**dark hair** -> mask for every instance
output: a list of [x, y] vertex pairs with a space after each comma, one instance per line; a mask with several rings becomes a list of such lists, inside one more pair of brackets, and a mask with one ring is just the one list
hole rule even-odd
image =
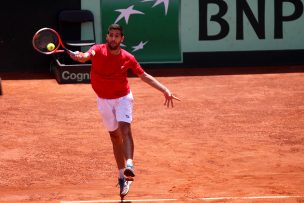
[[121, 32], [121, 36], [125, 36], [124, 35], [123, 27], [118, 24], [111, 24], [108, 28], [108, 33], [109, 35], [109, 31], [112, 30], [119, 30]]

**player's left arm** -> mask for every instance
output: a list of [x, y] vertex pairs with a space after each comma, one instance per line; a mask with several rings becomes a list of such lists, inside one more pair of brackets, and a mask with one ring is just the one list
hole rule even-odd
[[173, 101], [174, 99], [180, 101], [180, 99], [175, 96], [168, 88], [161, 83], [155, 78], [149, 74], [145, 72], [137, 76], [142, 79], [141, 80], [145, 82], [156, 89], [160, 91], [164, 94], [165, 98], [165, 102], [164, 105], [167, 105], [165, 106], [170, 107], [170, 104], [173, 108]]

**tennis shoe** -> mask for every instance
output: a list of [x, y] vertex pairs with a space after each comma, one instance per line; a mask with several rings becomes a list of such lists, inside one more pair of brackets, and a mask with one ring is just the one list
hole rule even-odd
[[132, 183], [132, 181], [128, 181], [124, 178], [119, 179], [121, 178], [118, 179], [118, 184], [120, 188], [120, 194], [121, 198], [122, 198], [128, 194], [130, 187], [130, 186]]
[[127, 166], [124, 171], [124, 175], [126, 180], [131, 181], [133, 181], [135, 176], [134, 167], [133, 165], [127, 165]]

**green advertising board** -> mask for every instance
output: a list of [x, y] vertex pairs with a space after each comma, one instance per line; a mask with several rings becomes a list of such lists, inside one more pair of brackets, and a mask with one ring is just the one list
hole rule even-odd
[[180, 0], [127, 0], [101, 0], [101, 16], [102, 38], [102, 42], [105, 42], [106, 35], [108, 26], [113, 23], [119, 24], [124, 27], [125, 36], [125, 40], [123, 43], [122, 47], [134, 55], [140, 63], [157, 63], [182, 62], [182, 57], [180, 39]]
[[220, 52], [243, 51], [300, 50], [304, 50], [304, 0], [183, 0], [181, 3], [181, 34], [182, 48], [183, 52]]

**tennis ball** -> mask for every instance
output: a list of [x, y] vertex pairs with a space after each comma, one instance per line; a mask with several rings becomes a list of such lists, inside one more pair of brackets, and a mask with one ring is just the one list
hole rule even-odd
[[55, 49], [55, 45], [52, 43], [48, 43], [47, 46], [47, 50], [49, 51], [53, 51]]

